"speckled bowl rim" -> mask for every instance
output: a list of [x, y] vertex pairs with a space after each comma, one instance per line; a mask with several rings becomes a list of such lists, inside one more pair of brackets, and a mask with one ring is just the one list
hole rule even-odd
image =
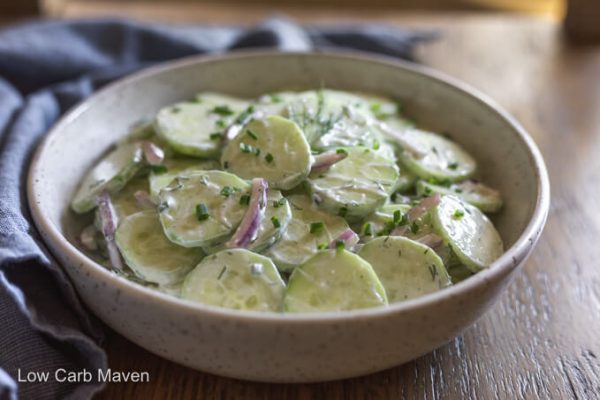
[[[238, 51], [224, 54], [192, 56], [150, 67], [113, 82], [67, 112], [50, 130], [36, 151], [30, 166], [27, 185], [28, 203], [36, 226], [48, 236], [44, 238], [90, 272], [93, 277], [107, 279], [117, 288], [150, 304], [154, 302], [164, 302], [183, 311], [209, 314], [213, 317], [270, 323], [303, 323], [381, 318], [392, 314], [406, 312], [437, 303], [509, 274], [528, 256], [541, 233], [548, 214], [550, 199], [550, 185], [543, 157], [533, 140], [519, 123], [489, 97], [459, 80], [427, 67], [389, 57], [356, 52], [339, 51], [281, 52], [263, 49]], [[40, 195], [39, 185], [36, 181], [42, 167], [41, 158], [48, 143], [81, 114], [94, 105], [95, 99], [123, 85], [131, 84], [171, 69], [204, 63], [217, 63], [223, 60], [240, 60], [248, 58], [278, 57], [294, 57], [298, 56], [319, 57], [366, 62], [397, 68], [409, 73], [446, 85], [478, 101], [484, 107], [500, 116], [515, 135], [521, 146], [525, 147], [535, 171], [537, 195], [535, 207], [531, 219], [516, 242], [488, 268], [461, 282], [443, 290], [409, 300], [380, 307], [339, 312], [306, 313], [290, 314], [270, 312], [240, 311], [189, 302], [145, 287], [118, 276], [88, 257], [65, 238], [56, 226], [44, 216], [43, 207], [37, 200]]]

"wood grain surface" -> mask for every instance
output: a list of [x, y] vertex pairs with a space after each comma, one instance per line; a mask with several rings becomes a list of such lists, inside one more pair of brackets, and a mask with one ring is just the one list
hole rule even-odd
[[[444, 33], [440, 41], [422, 46], [418, 53], [421, 61], [466, 81], [490, 95], [521, 121], [539, 145], [547, 162], [552, 184], [552, 206], [546, 229], [532, 256], [494, 307], [461, 337], [427, 355], [405, 365], [369, 376], [349, 380], [309, 385], [274, 385], [237, 381], [197, 372], [158, 358], [112, 332], [107, 343], [110, 367], [117, 370], [149, 370], [152, 382], [143, 384], [111, 384], [99, 398], [105, 399], [435, 399], [600, 399], [600, 157], [600, 47], [574, 47], [563, 40], [560, 25], [549, 20], [503, 15], [469, 15], [457, 14], [397, 15], [389, 14], [372, 17], [388, 23], [441, 28]], [[333, 15], [302, 15], [304, 21], [329, 21]], [[228, 13], [227, 22], [238, 22], [244, 16]]]

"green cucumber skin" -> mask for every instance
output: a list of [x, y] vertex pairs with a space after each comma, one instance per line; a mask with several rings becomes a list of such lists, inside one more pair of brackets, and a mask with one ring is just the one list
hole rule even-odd
[[[165, 237], [156, 210], [146, 210], [128, 216], [120, 223], [115, 236], [116, 243], [126, 263], [133, 272], [142, 280], [160, 285], [171, 286], [181, 282], [184, 278], [205, 255], [201, 250], [181, 247], [174, 244]], [[138, 247], [145, 243], [146, 249], [150, 249], [150, 254], [146, 251], [138, 251]]]
[[[370, 264], [359, 256], [346, 250], [333, 249], [320, 251], [295, 270], [290, 277], [284, 300], [284, 311], [293, 313], [299, 312], [342, 311], [387, 305], [388, 302], [384, 288]], [[348, 287], [352, 287], [353, 291], [349, 292]], [[320, 299], [323, 304], [317, 304]]]
[[351, 222], [355, 222], [367, 216], [385, 203], [390, 194], [394, 192], [398, 177], [399, 171], [393, 160], [385, 159], [375, 153], [370, 149], [362, 147], [342, 149], [348, 153], [348, 157], [330, 167], [327, 171], [314, 174], [309, 178], [310, 192], [320, 208], [332, 214], [342, 216]]
[[100, 162], [90, 170], [82, 181], [71, 203], [71, 208], [78, 214], [82, 214], [92, 210], [96, 207], [96, 198], [101, 191], [106, 191], [113, 195], [119, 192], [140, 170], [144, 166], [141, 148], [138, 143], [128, 143], [118, 147], [105, 156]]
[[[476, 207], [464, 202], [455, 196], [443, 195], [440, 202], [431, 213], [433, 227], [437, 234], [441, 236], [459, 260], [474, 273], [487, 268], [494, 261], [501, 256], [504, 250], [502, 239], [490, 220]], [[463, 215], [457, 218], [457, 212]]]
[[[190, 272], [184, 281], [181, 290], [181, 298], [187, 300], [215, 306], [236, 309], [269, 312], [281, 312], [285, 288], [285, 284], [272, 261], [268, 258], [244, 249], [234, 249], [222, 251], [206, 257]], [[253, 265], [260, 264], [260, 273], [253, 273]]]
[[421, 296], [444, 288], [452, 283], [441, 259], [432, 249], [416, 241], [400, 236], [377, 237], [364, 245], [358, 254], [371, 264], [385, 288], [390, 303], [402, 301]]

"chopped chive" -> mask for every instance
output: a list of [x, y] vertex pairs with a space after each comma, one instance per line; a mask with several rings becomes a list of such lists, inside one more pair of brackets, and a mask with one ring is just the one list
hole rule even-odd
[[229, 163], [228, 161], [224, 161], [223, 165], [224, 169], [228, 169], [229, 167]]
[[457, 162], [453, 162], [448, 165], [448, 168], [452, 170], [456, 170], [457, 169], [459, 164]]
[[272, 103], [279, 103], [283, 101], [283, 100], [280, 95], [275, 94], [271, 94], [270, 97]]
[[431, 194], [432, 192], [431, 188], [429, 187], [425, 187], [424, 189], [424, 193], [427, 195]]
[[248, 205], [250, 201], [250, 196], [248, 195], [242, 195], [240, 198], [239, 204], [242, 205]]
[[337, 251], [342, 250], [346, 249], [345, 248], [345, 242], [342, 240], [336, 240], [335, 246]]
[[343, 154], [347, 155], [348, 154], [347, 150], [346, 150], [342, 148], [338, 148], [337, 150], [336, 148], [336, 154]]
[[363, 227], [363, 231], [364, 235], [368, 236], [372, 236], [372, 228], [370, 223], [366, 223]]
[[220, 105], [222, 106], [217, 106], [213, 108], [211, 112], [222, 116], [229, 116], [233, 114], [234, 114], [234, 112], [229, 106], [225, 105]]
[[319, 250], [323, 250], [327, 248], [327, 244], [325, 243], [320, 243], [317, 245], [317, 249]]
[[197, 218], [199, 221], [203, 221], [209, 218], [209, 214], [207, 206], [203, 203], [199, 203], [201, 204], [196, 205], [195, 211]]
[[248, 119], [254, 111], [254, 107], [255, 106], [251, 105], [250, 106], [246, 108], [247, 109], [243, 111], [236, 117], [235, 122], [237, 124], [242, 124], [242, 125], [246, 123]]
[[272, 154], [271, 153], [267, 153], [265, 157], [266, 162], [269, 163], [273, 162], [274, 158]]
[[380, 148], [380, 142], [376, 140], [373, 144], [372, 148], [374, 149], [372, 150], [379, 150]]
[[240, 143], [239, 148], [240, 146], [240, 150], [244, 153], [250, 153], [254, 151], [253, 147], [245, 143]]
[[274, 208], [278, 208], [286, 204], [287, 200], [286, 198], [281, 198], [281, 199], [273, 201], [273, 206]]
[[227, 124], [224, 120], [220, 119], [215, 122], [216, 127], [220, 128], [224, 128], [228, 125]]
[[220, 272], [218, 276], [218, 280], [220, 280], [226, 271], [227, 267], [225, 264]]
[[455, 188], [454, 191], [459, 194], [463, 192], [463, 190], [459, 188]]
[[210, 134], [210, 140], [218, 140], [222, 138], [223, 134], [224, 133], [219, 132], [215, 132]]
[[281, 226], [279, 219], [276, 217], [272, 217], [271, 220], [272, 223], [275, 228], [280, 228]]
[[457, 220], [461, 219], [464, 215], [464, 212], [462, 210], [456, 209], [452, 216], [453, 219]]
[[257, 157], [259, 156], [261, 152], [260, 148], [255, 148], [254, 151], [255, 156]]
[[396, 226], [397, 225], [400, 223], [402, 215], [400, 210], [395, 210], [393, 214], [393, 222]]
[[258, 137], [252, 130], [248, 129], [246, 131], [247, 135], [251, 137], [254, 140], [258, 140]]
[[310, 223], [310, 233], [313, 234], [321, 232], [324, 228], [324, 224], [325, 223], [321, 222]]
[[235, 188], [228, 186], [224, 186], [220, 192], [221, 195], [225, 197], [229, 197], [235, 190]]
[[155, 165], [150, 167], [153, 173], [158, 174], [162, 174], [168, 172], [168, 168], [166, 166], [162, 165]]
[[419, 225], [415, 222], [413, 222], [410, 227], [411, 232], [414, 234], [418, 233], [419, 229]]
[[344, 217], [346, 216], [348, 211], [347, 207], [343, 207], [339, 209], [338, 214], [339, 216]]

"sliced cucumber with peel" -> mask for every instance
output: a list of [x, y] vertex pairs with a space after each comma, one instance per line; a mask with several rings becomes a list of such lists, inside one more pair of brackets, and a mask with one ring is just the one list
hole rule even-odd
[[416, 148], [421, 149], [425, 153], [421, 157], [416, 155], [410, 151], [404, 150], [399, 152], [399, 157], [402, 164], [421, 179], [436, 179], [442, 181], [446, 180], [454, 182], [464, 180], [469, 178], [476, 172], [476, 162], [466, 151], [456, 143], [434, 133], [415, 129], [409, 129], [405, 131], [406, 140], [410, 142]]
[[182, 154], [199, 157], [217, 157], [220, 151], [222, 135], [227, 127], [234, 121], [235, 117], [247, 107], [247, 102], [237, 99], [212, 93], [203, 93], [198, 95], [195, 101], [178, 103], [161, 109], [156, 117], [155, 128], [159, 136], [165, 140], [173, 149]]
[[309, 312], [340, 311], [382, 306], [388, 303], [385, 290], [370, 264], [359, 256], [346, 250], [334, 249], [319, 252], [295, 269], [289, 279], [284, 301], [284, 311], [289, 312]]
[[195, 248], [187, 248], [176, 245], [165, 237], [157, 212], [153, 210], [147, 210], [130, 215], [121, 221], [115, 235], [116, 243], [126, 263], [137, 276], [143, 280], [161, 285], [173, 285], [182, 281], [185, 277], [204, 257], [202, 250]]
[[417, 194], [421, 196], [436, 193], [455, 196], [470, 204], [474, 205], [482, 211], [488, 213], [498, 212], [502, 207], [503, 203], [499, 192], [481, 183], [470, 181], [447, 185], [448, 186], [439, 185], [423, 181], [418, 181], [416, 187]]
[[[279, 191], [275, 190], [269, 190], [267, 194], [267, 203], [262, 221], [258, 229], [255, 239], [248, 244], [247, 249], [256, 252], [262, 252], [280, 240], [283, 234], [287, 229], [292, 217], [291, 208], [288, 201], [283, 197]], [[204, 247], [205, 252], [210, 254], [226, 249], [223, 242], [218, 244]]]
[[112, 151], [90, 170], [82, 181], [71, 203], [71, 208], [77, 213], [84, 213], [93, 209], [96, 207], [96, 198], [101, 192], [106, 191], [112, 194], [119, 192], [138, 172], [144, 166], [142, 151], [139, 143], [128, 143], [117, 147]]
[[290, 272], [297, 266], [303, 263], [318, 252], [319, 248], [326, 247], [349, 227], [343, 218], [326, 213], [320, 210], [313, 204], [308, 196], [298, 195], [292, 195], [287, 198], [292, 212], [292, 217], [280, 240], [268, 249], [265, 254], [273, 260], [280, 271]]
[[503, 252], [503, 242], [491, 221], [477, 208], [453, 196], [445, 195], [432, 212], [432, 222], [434, 229], [446, 242], [460, 261], [472, 271], [476, 272], [489, 267], [491, 263], [501, 256]]
[[295, 123], [282, 117], [276, 116], [270, 116], [263, 119], [257, 119], [250, 122], [243, 129], [224, 149], [221, 158], [221, 163], [224, 169], [246, 179], [261, 176], [269, 182], [270, 187], [285, 190], [291, 189], [303, 181], [309, 175], [312, 158], [309, 146], [303, 134]]
[[204, 170], [212, 170], [220, 168], [218, 162], [214, 160], [200, 160], [192, 158], [187, 158], [183, 159], [172, 159], [165, 161], [165, 167], [166, 171], [162, 172], [151, 172], [149, 178], [149, 185], [150, 193], [153, 198], [157, 198], [160, 190], [167, 186], [178, 176], [184, 176], [196, 172]]
[[[185, 176], [178, 177], [169, 185], [159, 192], [159, 202], [160, 219], [166, 236], [175, 243], [185, 247], [200, 247], [209, 246], [222, 241], [231, 234], [239, 224], [247, 208], [246, 204], [240, 204], [240, 197], [248, 192], [249, 184], [236, 176], [222, 171], [204, 171]], [[226, 197], [223, 191], [226, 187], [231, 189], [225, 189], [229, 193]], [[207, 215], [198, 215], [199, 208], [202, 213]]]
[[359, 253], [360, 256], [372, 265], [374, 270], [385, 288], [388, 300], [391, 303], [406, 300], [437, 291], [451, 284], [450, 278], [440, 257], [430, 248], [420, 243], [404, 237], [396, 236], [375, 238], [363, 246]]
[[237, 310], [268, 311], [281, 311], [285, 285], [274, 264], [268, 258], [244, 249], [234, 249], [222, 251], [204, 258], [185, 279], [181, 291], [181, 298], [195, 302]]
[[395, 226], [402, 220], [402, 216], [410, 210], [411, 206], [406, 204], [387, 204], [376, 210], [376, 211], [355, 227], [355, 230], [360, 236], [363, 241], [368, 241], [378, 236], [389, 235]]
[[394, 192], [399, 172], [394, 160], [387, 159], [364, 147], [354, 147], [337, 150], [346, 152], [348, 156], [330, 167], [327, 171], [310, 174], [309, 181], [311, 192], [316, 203], [324, 210], [335, 215], [340, 215], [351, 221], [355, 221], [365, 217], [384, 204], [389, 195]]

